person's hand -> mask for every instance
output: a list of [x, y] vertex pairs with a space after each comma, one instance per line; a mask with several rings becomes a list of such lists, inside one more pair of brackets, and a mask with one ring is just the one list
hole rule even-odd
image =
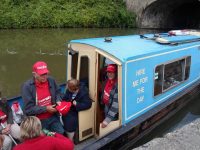
[[6, 128], [10, 131], [11, 129], [11, 124], [7, 124]]
[[56, 132], [52, 132], [46, 129], [41, 130], [43, 131], [44, 135], [49, 136], [55, 136]]
[[61, 105], [61, 101], [59, 101], [55, 103], [59, 106]]
[[10, 125], [9, 124], [2, 130], [2, 134], [10, 134]]
[[101, 128], [103, 128], [107, 127], [108, 123], [104, 121], [103, 121], [101, 125]]
[[11, 128], [11, 124], [7, 124], [7, 126], [6, 127], [10, 129]]
[[5, 129], [2, 130], [2, 133], [5, 134], [9, 134], [10, 132], [10, 130], [11, 124], [7, 124], [7, 127], [6, 125]]
[[76, 100], [73, 100], [72, 103], [75, 107], [77, 104]]
[[47, 112], [52, 113], [54, 113], [58, 111], [56, 110], [54, 105], [49, 105], [51, 106], [46, 106], [46, 108]]

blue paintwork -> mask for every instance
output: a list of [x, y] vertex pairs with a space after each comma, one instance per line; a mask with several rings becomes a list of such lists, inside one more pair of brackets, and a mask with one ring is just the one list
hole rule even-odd
[[[148, 111], [155, 108], [160, 104], [168, 100], [172, 96], [179, 93], [184, 89], [196, 82], [200, 82], [200, 49], [199, 51], [200, 42], [193, 42], [185, 44], [175, 45], [177, 46], [157, 44], [154, 40], [141, 39], [139, 35], [131, 35], [127, 36], [120, 36], [112, 37], [112, 42], [104, 42], [104, 38], [97, 38], [87, 39], [73, 40], [69, 43], [80, 43], [90, 45], [95, 47], [112, 55], [117, 59], [121, 61], [122, 65], [122, 125], [127, 123]], [[153, 96], [154, 82], [154, 70], [157, 65], [187, 56], [191, 56], [191, 65], [190, 76], [188, 80], [162, 94], [155, 97]], [[182, 41], [195, 39], [199, 39], [199, 36], [172, 36], [168, 37], [167, 34], [163, 34], [163, 38], [164, 38], [171, 42], [176, 41]], [[150, 38], [154, 36], [153, 34], [144, 35]], [[138, 85], [134, 84], [138, 81]], [[140, 74], [136, 73], [140, 71]]]
[[23, 103], [22, 97], [20, 96], [12, 98], [7, 101], [9, 105], [10, 106], [11, 106], [13, 102], [18, 101], [19, 102], [21, 107], [23, 108], [24, 104]]
[[[159, 56], [155, 55], [150, 56], [152, 57], [142, 59], [140, 60], [134, 60], [133, 62], [129, 61], [124, 64], [124, 69], [125, 67], [123, 78], [124, 93], [123, 98], [124, 98], [122, 102], [123, 104], [123, 123], [126, 123], [130, 121], [151, 109], [156, 107], [158, 105], [166, 100], [171, 96], [175, 95], [176, 94], [188, 86], [192, 85], [192, 84], [200, 79], [199, 75], [200, 73], [200, 65], [194, 65], [196, 64], [200, 64], [200, 53], [197, 47], [193, 47], [186, 50], [182, 50], [178, 52], [173, 52], [172, 50], [170, 54], [163, 53], [159, 53]], [[183, 83], [171, 89], [160, 95], [155, 97], [153, 96], [154, 82], [154, 71], [156, 66], [163, 63], [180, 58], [184, 57], [186, 56], [192, 56], [192, 60], [191, 71], [189, 79]], [[136, 72], [141, 69], [145, 69], [144, 74], [140, 75], [136, 75]], [[137, 90], [138, 90], [140, 89], [144, 90], [144, 93], [138, 93]], [[133, 85], [137, 80], [139, 81], [139, 85]], [[140, 97], [143, 98], [144, 95], [144, 99], [140, 103], [139, 101]]]
[[[161, 53], [166, 51], [170, 51], [174, 49], [174, 47], [167, 45], [164, 46], [155, 42], [154, 40], [147, 40], [141, 39], [139, 35], [129, 35], [127, 36], [118, 36], [112, 37], [112, 42], [104, 42], [104, 38], [95, 38], [85, 39], [73, 40], [69, 42], [72, 43], [80, 43], [90, 45], [98, 48], [112, 55], [118, 59], [122, 62], [127, 62], [125, 61], [131, 60], [137, 57], [148, 56], [157, 53]], [[164, 37], [171, 41], [184, 40], [189, 39], [200, 38], [197, 36], [172, 36], [170, 37]], [[187, 46], [193, 45], [193, 43], [187, 43], [189, 44], [179, 45], [175, 48], [183, 48]], [[153, 37], [153, 34], [148, 34], [148, 36]]]

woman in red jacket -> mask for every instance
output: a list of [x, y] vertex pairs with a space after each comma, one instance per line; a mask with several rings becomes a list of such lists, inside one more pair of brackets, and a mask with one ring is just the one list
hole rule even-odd
[[74, 149], [74, 145], [71, 140], [70, 140], [62, 135], [61, 135], [57, 133], [53, 133], [53, 135], [52, 136], [48, 136], [44, 135], [44, 134], [41, 129], [42, 129], [40, 120], [36, 117], [32, 116], [28, 116], [24, 121], [23, 120], [20, 127], [21, 131], [21, 138], [23, 141], [23, 143], [18, 145], [15, 148], [14, 146], [14, 150], [55, 150], [72, 150]]

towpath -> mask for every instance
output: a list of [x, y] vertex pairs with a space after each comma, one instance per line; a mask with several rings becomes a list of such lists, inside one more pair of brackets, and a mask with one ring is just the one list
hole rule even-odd
[[[139, 147], [134, 149], [135, 150], [177, 150], [200, 150], [200, 117], [196, 115], [195, 119], [193, 116], [193, 120], [184, 120], [171, 131], [160, 138], [156, 138], [149, 142]], [[190, 118], [192, 117], [187, 117]]]

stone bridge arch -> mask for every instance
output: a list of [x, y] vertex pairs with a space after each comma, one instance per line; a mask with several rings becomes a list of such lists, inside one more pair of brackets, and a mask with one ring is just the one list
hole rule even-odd
[[136, 13], [137, 17], [137, 23], [138, 27], [145, 28], [196, 28], [200, 28], [200, 0], [126, 0], [127, 9], [132, 12]]

